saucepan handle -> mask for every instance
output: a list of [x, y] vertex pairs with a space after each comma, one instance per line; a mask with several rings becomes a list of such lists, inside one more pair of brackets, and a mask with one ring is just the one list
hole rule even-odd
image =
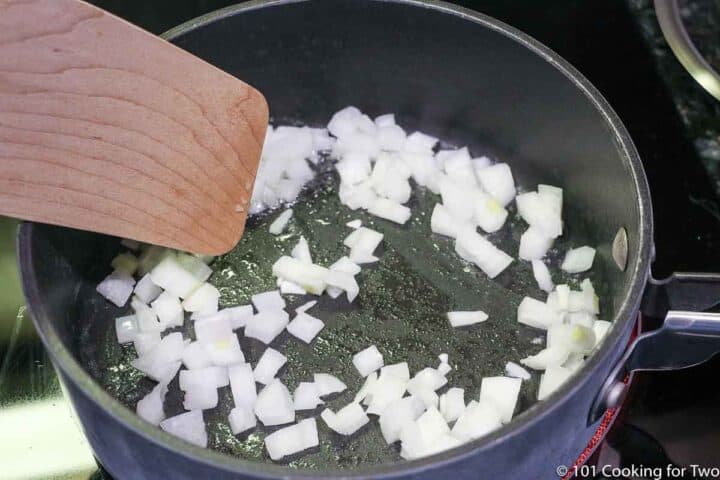
[[677, 370], [694, 366], [707, 361], [720, 351], [720, 313], [709, 313], [704, 311], [720, 303], [720, 274], [678, 273], [662, 281], [651, 279], [643, 300], [642, 311], [644, 315], [660, 318], [664, 317], [664, 322], [660, 327], [637, 337], [614, 368], [598, 394], [589, 415], [588, 425], [594, 424], [607, 410], [620, 404], [626, 392], [625, 376], [637, 371]]

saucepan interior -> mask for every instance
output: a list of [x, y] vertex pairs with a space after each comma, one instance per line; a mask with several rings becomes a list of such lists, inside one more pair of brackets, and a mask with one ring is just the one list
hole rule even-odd
[[[560, 254], [571, 246], [592, 245], [599, 249], [591, 278], [602, 300], [601, 318], [625, 323], [630, 298], [638, 294], [647, 260], [647, 194], [644, 180], [610, 114], [588, 85], [533, 42], [516, 33], [499, 31], [495, 24], [434, 3], [339, 0], [331, 2], [259, 2], [213, 15], [168, 33], [171, 41], [255, 86], [267, 96], [273, 123], [323, 126], [343, 106], [356, 105], [371, 116], [392, 112], [408, 131], [419, 130], [441, 138], [449, 146], [468, 146], [475, 156], [484, 155], [511, 164], [517, 185], [530, 191], [540, 182], [561, 186], [565, 194], [565, 232], [551, 256], [557, 271]], [[323, 299], [315, 313], [328, 324], [319, 341], [309, 346], [283, 337], [279, 341], [290, 361], [284, 378], [290, 388], [323, 370], [347, 380], [349, 392], [330, 403], [336, 407], [345, 404], [362, 383], [350, 363], [351, 354], [373, 343], [386, 353], [386, 363], [408, 361], [412, 371], [436, 364], [439, 353], [448, 353], [454, 367], [449, 384], [466, 388], [466, 399], [477, 396], [481, 377], [502, 374], [504, 365], [541, 349], [530, 341], [541, 333], [516, 324], [515, 311], [524, 295], [546, 298], [535, 284], [528, 262], [517, 261], [493, 281], [456, 258], [451, 241], [429, 233], [430, 212], [438, 197], [415, 188], [412, 199], [413, 221], [402, 227], [349, 210], [337, 202], [335, 175], [323, 168], [317, 180], [300, 196], [290, 236], [274, 237], [266, 232], [273, 212], [251, 219], [244, 238], [234, 251], [216, 261], [211, 281], [221, 288], [223, 305], [247, 304], [250, 294], [274, 288], [269, 266], [304, 234], [310, 241], [317, 263], [328, 264], [344, 254], [341, 240], [349, 232], [344, 223], [357, 217], [386, 234], [381, 262], [360, 274], [361, 296], [354, 306]], [[71, 381], [87, 384], [90, 377], [130, 409], [154, 385], [129, 366], [133, 347], [121, 347], [114, 341], [113, 318], [125, 312], [110, 305], [94, 292], [95, 285], [108, 273], [109, 261], [120, 249], [118, 239], [45, 225], [26, 225], [32, 232], [20, 246], [24, 253], [23, 274], [42, 300], [41, 330], [60, 340], [52, 348], [71, 353], [72, 359], [55, 359], [60, 364], [78, 362], [66, 370]], [[398, 449], [386, 447], [376, 426], [347, 439], [324, 431], [320, 448], [284, 463], [294, 467], [331, 471], [399, 462]], [[232, 399], [226, 391], [217, 412], [207, 414], [211, 447], [245, 461], [270, 462], [262, 448], [262, 433], [236, 438], [225, 424]], [[492, 319], [479, 328], [451, 331], [441, 313], [453, 309], [483, 309]], [[508, 430], [528, 421], [544, 407], [535, 404], [537, 381], [537, 377], [523, 385], [519, 409], [527, 410]], [[489, 238], [514, 257], [525, 225], [514, 219], [507, 228]], [[611, 244], [620, 227], [628, 231], [628, 267], [621, 271], [611, 257]], [[168, 416], [183, 411], [176, 380], [166, 408]], [[245, 357], [254, 362], [263, 351], [258, 345], [244, 342]], [[308, 300], [298, 297], [288, 302], [293, 306]], [[163, 438], [138, 422], [136, 427]], [[557, 276], [576, 285], [578, 278]]]

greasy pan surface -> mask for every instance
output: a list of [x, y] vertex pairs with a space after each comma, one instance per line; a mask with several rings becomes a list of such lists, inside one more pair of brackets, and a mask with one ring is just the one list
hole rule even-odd
[[[338, 108], [354, 103], [371, 115], [395, 111], [403, 127], [425, 131], [457, 145], [469, 145], [473, 154], [487, 154], [512, 165], [518, 185], [532, 189], [539, 182], [559, 185], [566, 190], [566, 232], [558, 247], [594, 244], [599, 250], [592, 278], [603, 300], [601, 316], [618, 324], [601, 351], [590, 360], [581, 374], [604, 367], [637, 304], [647, 271], [651, 230], [647, 186], [627, 135], [597, 93], [555, 57], [515, 32], [502, 32], [486, 19], [440, 5], [408, 2], [368, 2], [352, 1], [252, 4], [243, 9], [230, 10], [171, 32], [174, 42], [256, 86], [266, 95], [275, 121], [323, 125]], [[328, 325], [311, 347], [283, 338], [290, 365], [285, 376], [290, 387], [320, 370], [339, 374], [354, 392], [361, 384], [350, 363], [351, 354], [374, 342], [386, 355], [386, 363], [407, 360], [413, 370], [437, 364], [437, 354], [447, 351], [454, 366], [449, 385], [467, 387], [466, 401], [477, 396], [481, 376], [501, 374], [505, 361], [518, 359], [541, 348], [529, 342], [540, 333], [515, 324], [515, 307], [524, 294], [540, 297], [527, 264], [517, 261], [493, 282], [459, 261], [449, 241], [429, 234], [429, 216], [435, 196], [414, 189], [412, 222], [403, 228], [378, 219], [370, 224], [387, 235], [380, 263], [361, 272], [358, 305], [323, 300], [316, 314]], [[37, 325], [57, 363], [70, 379], [133, 430], [216, 464], [256, 471], [257, 467], [190, 447], [146, 425], [106, 395], [91, 377], [130, 407], [152, 385], [127, 368], [130, 353], [114, 343], [111, 319], [121, 313], [94, 294], [94, 286], [107, 272], [107, 266], [118, 247], [116, 240], [60, 228], [29, 224], [22, 227], [20, 246], [25, 289]], [[254, 219], [239, 247], [216, 262], [212, 282], [221, 287], [224, 304], [246, 303], [249, 295], [273, 287], [268, 266], [305, 234], [319, 263], [328, 264], [345, 253], [340, 240], [350, 231], [343, 224], [351, 218], [370, 219], [337, 205], [332, 174], [326, 174], [301, 198], [289, 236], [271, 239], [266, 230], [268, 218]], [[383, 464], [397, 459], [397, 452], [385, 446], [375, 425], [346, 440], [321, 429], [321, 448], [290, 461], [291, 465], [333, 471], [349, 467]], [[547, 401], [528, 409], [511, 425], [485, 439], [440, 456], [446, 460], [473, 450], [489, 448], [505, 435], [531, 428], [535, 419], [552, 413], [553, 406], [588, 383], [580, 380], [564, 387]], [[265, 460], [260, 436], [235, 438], [222, 426], [230, 398], [224, 396], [218, 415], [205, 417], [212, 427], [211, 446], [244, 459]], [[481, 307], [492, 319], [468, 330], [451, 331], [441, 312]], [[630, 247], [628, 268], [622, 273], [612, 264], [609, 248], [619, 227], [627, 228]], [[517, 221], [491, 240], [514, 254], [524, 225]], [[535, 400], [536, 379], [523, 385], [521, 408], [527, 409]], [[419, 467], [436, 459], [397, 464], [392, 470]], [[261, 349], [246, 343], [245, 355], [254, 361]], [[349, 394], [330, 401], [332, 407], [346, 403]], [[178, 395], [166, 413], [179, 413]], [[282, 467], [264, 466], [267, 473]]]

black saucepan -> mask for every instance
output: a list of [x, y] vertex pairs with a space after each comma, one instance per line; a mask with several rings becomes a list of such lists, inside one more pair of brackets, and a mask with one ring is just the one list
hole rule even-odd
[[[484, 438], [424, 460], [387, 462], [352, 440], [334, 447], [335, 459], [346, 459], [349, 450], [366, 452], [341, 466], [328, 459], [308, 471], [297, 461], [294, 469], [194, 447], [145, 423], [117, 399], [125, 400], [147, 387], [121, 384], [113, 390], [106, 380], [118, 371], [113, 367], [112, 318], [121, 313], [94, 294], [94, 287], [107, 271], [108, 262], [119, 249], [118, 239], [28, 222], [21, 226], [18, 241], [24, 290], [35, 324], [57, 368], [98, 460], [117, 478], [243, 478], [303, 476], [506, 478], [556, 478], [556, 466], [572, 464], [596, 431], [599, 418], [622, 398], [625, 376], [634, 370], [679, 368], [703, 361], [720, 348], [717, 317], [678, 310], [704, 310], [717, 278], [707, 275], [678, 275], [665, 282], [650, 281], [652, 222], [649, 190], [640, 160], [624, 127], [602, 96], [564, 60], [521, 32], [475, 12], [434, 1], [404, 0], [252, 1], [193, 20], [165, 34], [170, 41], [254, 85], [266, 95], [275, 121], [324, 125], [335, 110], [354, 103], [372, 115], [394, 111], [407, 130], [417, 129], [511, 163], [518, 185], [555, 184], [564, 187], [566, 201], [564, 246], [591, 244], [599, 248], [592, 278], [603, 298], [602, 316], [615, 322], [605, 342], [587, 362], [579, 374], [543, 402], [524, 401], [523, 410], [512, 423]], [[491, 284], [477, 275], [476, 291], [498, 290], [489, 301], [508, 305], [498, 321], [504, 341], [488, 338], [467, 352], [465, 371], [484, 373], [513, 358], [490, 348], [495, 340], [512, 350], [525, 331], [516, 324], [512, 313], [520, 296], [531, 290], [527, 267], [517, 263]], [[393, 282], [422, 277], [423, 241], [398, 229], [401, 247], [384, 252], [397, 266]], [[628, 344], [643, 299], [643, 312], [667, 318], [665, 326]], [[441, 303], [461, 289], [432, 276], [441, 269], [425, 267], [425, 278], [435, 278], [426, 293], [442, 290]], [[402, 331], [395, 340], [409, 351], [421, 343]], [[376, 310], [372, 318], [363, 316], [363, 307], [355, 314], [369, 322], [391, 321]], [[228, 439], [224, 448], [216, 436], [218, 450], [233, 452]], [[232, 269], [233, 255], [218, 260]], [[517, 244], [518, 234], [511, 233], [505, 241]], [[327, 308], [327, 316], [350, 315]], [[469, 374], [460, 382], [478, 380]]]

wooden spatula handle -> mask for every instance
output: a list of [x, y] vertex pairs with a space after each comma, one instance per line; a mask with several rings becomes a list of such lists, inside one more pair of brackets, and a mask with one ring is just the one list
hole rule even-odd
[[97, 8], [76, 0], [0, 0], [0, 214], [116, 235], [192, 251], [217, 254], [232, 248], [242, 234], [268, 117], [266, 101], [255, 89], [175, 46]]

